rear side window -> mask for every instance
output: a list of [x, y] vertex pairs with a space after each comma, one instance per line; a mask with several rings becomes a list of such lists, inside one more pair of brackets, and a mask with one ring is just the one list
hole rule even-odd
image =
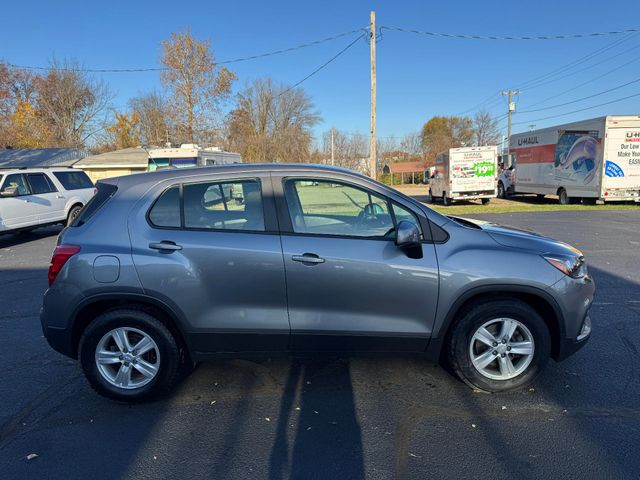
[[76, 190], [80, 189], [91, 188], [94, 186], [92, 182], [85, 172], [81, 171], [66, 171], [62, 172], [53, 172], [53, 174], [63, 186], [67, 190]]
[[44, 173], [31, 173], [26, 175], [31, 188], [32, 194], [42, 194], [49, 193], [57, 191], [56, 190], [52, 183]]
[[[148, 218], [151, 224], [157, 227], [221, 230], [265, 231], [263, 204], [260, 183], [256, 180], [241, 180], [243, 181], [195, 183], [182, 185], [182, 205], [180, 197], [180, 186], [173, 186], [161, 194], [149, 211]], [[181, 216], [185, 222], [181, 224]]]
[[82, 225], [91, 217], [114, 195], [117, 190], [116, 185], [98, 182], [96, 186], [97, 192], [83, 208], [76, 219], [71, 226], [74, 227]]

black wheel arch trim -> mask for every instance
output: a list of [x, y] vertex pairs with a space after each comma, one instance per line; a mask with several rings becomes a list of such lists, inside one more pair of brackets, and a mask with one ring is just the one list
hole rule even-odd
[[107, 292], [109, 293], [94, 294], [83, 299], [74, 309], [71, 318], [68, 331], [70, 338], [73, 343], [72, 347], [74, 350], [73, 354], [77, 356], [78, 343], [79, 339], [73, 337], [79, 317], [80, 312], [91, 305], [105, 301], [117, 301], [124, 304], [129, 303], [139, 303], [152, 305], [165, 313], [170, 319], [179, 333], [187, 349], [191, 350], [191, 346], [188, 341], [190, 337], [189, 332], [185, 330], [186, 320], [182, 314], [165, 302], [157, 298], [145, 294], [129, 292]]
[[[551, 307], [556, 317], [559, 331], [559, 338], [552, 338], [552, 342], [558, 341], [561, 345], [566, 337], [566, 333], [564, 323], [564, 317], [561, 309], [554, 297], [544, 290], [537, 287], [525, 285], [503, 284], [489, 284], [470, 288], [457, 298], [448, 310], [443, 321], [437, 330], [434, 329], [434, 335], [430, 340], [426, 352], [427, 356], [434, 361], [439, 361], [441, 357], [442, 349], [446, 340], [447, 335], [456, 315], [462, 306], [469, 300], [477, 295], [490, 293], [501, 296], [505, 296], [523, 294], [537, 296], [545, 300]], [[553, 336], [553, 331], [549, 333]]]

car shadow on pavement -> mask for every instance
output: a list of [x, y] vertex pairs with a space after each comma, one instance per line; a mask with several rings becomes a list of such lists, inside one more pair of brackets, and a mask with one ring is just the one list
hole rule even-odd
[[40, 228], [30, 231], [15, 233], [4, 234], [0, 235], [0, 248], [8, 248], [35, 241], [48, 237], [59, 234], [62, 228], [57, 226], [49, 227]]
[[282, 394], [276, 435], [270, 455], [269, 478], [273, 480], [288, 478], [327, 478], [356, 479], [364, 477], [363, 451], [361, 432], [355, 409], [349, 359], [340, 358], [333, 361], [292, 359], [289, 374]]

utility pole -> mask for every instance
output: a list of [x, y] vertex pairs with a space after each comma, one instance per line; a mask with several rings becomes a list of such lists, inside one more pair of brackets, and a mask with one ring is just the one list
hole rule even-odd
[[375, 11], [370, 11], [370, 58], [371, 91], [370, 120], [370, 176], [375, 180], [377, 176], [377, 156], [376, 133], [376, 34]]
[[507, 95], [508, 99], [508, 113], [507, 111], [508, 119], [507, 146], [507, 153], [510, 153], [510, 143], [512, 127], [512, 115], [515, 110], [515, 103], [513, 100], [513, 95], [516, 95], [522, 93], [522, 91], [516, 90], [509, 90], [507, 91], [500, 91], [499, 94], [502, 95]]
[[334, 129], [332, 126], [331, 133], [331, 165], [333, 166], [335, 165], [334, 152]]

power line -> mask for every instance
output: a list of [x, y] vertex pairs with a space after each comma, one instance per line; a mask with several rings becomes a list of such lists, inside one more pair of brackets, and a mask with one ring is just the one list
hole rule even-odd
[[528, 88], [530, 85], [538, 83], [543, 80], [548, 79], [570, 69], [607, 51], [627, 41], [638, 34], [633, 33], [604, 46], [597, 50], [581, 57], [569, 63], [559, 67], [538, 77], [535, 77], [524, 83], [519, 85], [519, 88]]
[[530, 104], [529, 107], [535, 106], [544, 103], [548, 101], [559, 97], [567, 93], [572, 92], [581, 87], [588, 84], [600, 79], [613, 73], [627, 66], [632, 63], [637, 62], [640, 58], [640, 57], [637, 57], [613, 69], [609, 70], [603, 74], [581, 83], [561, 92], [534, 103]]
[[541, 108], [528, 110], [523, 110], [518, 113], [526, 113], [530, 113], [552, 109], [576, 103], [592, 98], [626, 87], [626, 86], [640, 82], [640, 78], [636, 79], [628, 82], [606, 90], [587, 96], [571, 101], [559, 104]]
[[640, 92], [636, 94], [630, 95], [625, 97], [584, 108], [556, 115], [524, 121], [525, 122], [517, 122], [512, 125], [528, 124], [528, 123], [541, 121], [551, 119], [568, 115], [592, 109], [611, 104], [623, 101], [632, 98], [640, 96]]
[[[100, 69], [90, 68], [78, 68], [50, 67], [21, 65], [5, 62], [0, 62], [0, 65], [5, 65], [9, 67], [30, 70], [48, 71], [52, 70], [78, 72], [93, 73], [130, 73], [151, 72], [166, 71], [167, 67], [133, 68], [116, 68], [110, 69], [104, 68]], [[341, 38], [364, 30], [365, 29], [359, 28], [302, 44], [287, 48], [267, 52], [255, 55], [220, 61], [215, 64], [229, 64], [258, 59], [267, 57], [291, 52], [320, 44]]]
[[319, 72], [339, 57], [353, 46], [357, 42], [364, 37], [364, 34], [361, 34], [345, 47], [332, 57], [314, 70], [306, 76], [291, 86], [279, 93], [278, 96], [279, 97], [283, 95], [289, 91], [295, 88]]
[[382, 26], [380, 30], [384, 29], [406, 33], [411, 33], [425, 36], [447, 38], [453, 38], [469, 40], [549, 40], [570, 39], [594, 37], [616, 35], [635, 32], [640, 32], [640, 29], [631, 29], [616, 31], [601, 32], [581, 34], [544, 35], [538, 36], [508, 36], [486, 35], [478, 35], [458, 34], [416, 30], [392, 26]]
[[[542, 85], [541, 81], [549, 79], [568, 70], [609, 50], [627, 41], [638, 34], [636, 33], [630, 33], [630, 34], [621, 39], [619, 39], [604, 46], [597, 50], [550, 71], [537, 77], [535, 77], [523, 83], [519, 84], [519, 88], [534, 88]], [[500, 102], [500, 98], [495, 99], [493, 95], [488, 99], [494, 98], [494, 101], [486, 100], [482, 102], [475, 107], [464, 112], [463, 113], [474, 110], [478, 107], [483, 105], [487, 108], [492, 108]], [[547, 83], [552, 83], [552, 81], [548, 81]], [[563, 78], [572, 74], [561, 77]], [[539, 83], [539, 85], [534, 84]]]

